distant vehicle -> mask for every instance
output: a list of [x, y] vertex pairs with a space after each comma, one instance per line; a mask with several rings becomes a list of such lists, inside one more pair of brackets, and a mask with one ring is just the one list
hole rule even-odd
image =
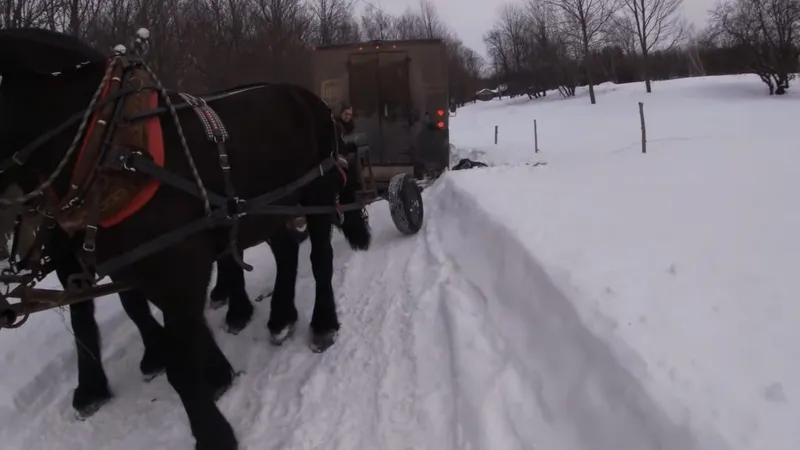
[[497, 91], [490, 89], [482, 89], [476, 93], [476, 99], [482, 101], [488, 101], [494, 99], [498, 95]]
[[374, 177], [378, 184], [385, 186], [392, 177], [399, 173], [410, 173], [417, 179], [438, 177], [449, 165], [449, 114], [450, 106], [446, 46], [442, 39], [373, 41], [354, 44], [320, 46], [315, 49], [312, 66], [313, 90], [337, 112], [343, 103], [352, 104], [357, 133], [363, 133]]

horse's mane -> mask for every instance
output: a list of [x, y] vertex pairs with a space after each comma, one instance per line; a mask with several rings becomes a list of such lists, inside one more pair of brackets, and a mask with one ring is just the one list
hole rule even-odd
[[101, 52], [72, 35], [38, 28], [12, 28], [0, 30], [0, 73], [7, 72], [14, 72], [48, 74], [74, 69], [83, 64], [102, 63], [108, 58]]

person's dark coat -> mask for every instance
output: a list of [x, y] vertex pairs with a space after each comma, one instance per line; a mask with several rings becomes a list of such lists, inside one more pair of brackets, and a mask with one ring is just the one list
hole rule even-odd
[[355, 153], [357, 150], [355, 143], [352, 141], [348, 142], [348, 137], [352, 138], [355, 132], [355, 124], [352, 119], [348, 122], [343, 121], [341, 118], [337, 118], [336, 122], [346, 142], [345, 148], [341, 150], [343, 154]]

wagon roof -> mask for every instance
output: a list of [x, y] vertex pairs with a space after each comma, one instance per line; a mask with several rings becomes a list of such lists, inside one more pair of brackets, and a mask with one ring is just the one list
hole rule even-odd
[[422, 44], [443, 44], [444, 40], [440, 38], [432, 38], [428, 39], [413, 39], [403, 40], [399, 39], [395, 40], [376, 40], [357, 42], [342, 44], [337, 44], [319, 45], [315, 47], [315, 50], [339, 49], [350, 47], [356, 47], [366, 45], [376, 45], [388, 43], [402, 43], [407, 45]]

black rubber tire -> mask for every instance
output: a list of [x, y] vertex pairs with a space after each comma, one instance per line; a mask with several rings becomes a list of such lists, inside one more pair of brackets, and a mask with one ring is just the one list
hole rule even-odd
[[424, 216], [424, 209], [421, 192], [414, 178], [408, 174], [397, 174], [390, 180], [387, 197], [390, 207], [390, 211], [392, 219], [397, 229], [402, 233], [408, 235], [416, 234], [422, 227]]

